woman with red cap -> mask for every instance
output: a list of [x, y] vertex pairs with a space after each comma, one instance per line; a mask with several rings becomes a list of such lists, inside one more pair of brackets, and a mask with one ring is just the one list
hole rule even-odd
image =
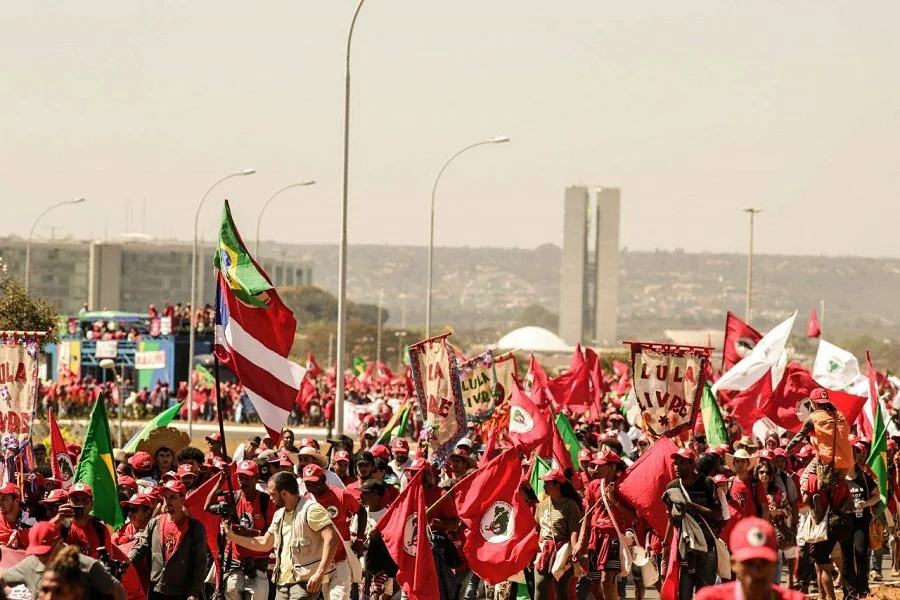
[[564, 574], [557, 580], [551, 571], [557, 552], [567, 543], [570, 549], [575, 548], [578, 537], [581, 514], [579, 503], [580, 499], [571, 483], [566, 478], [562, 471], [555, 469], [539, 479], [544, 482], [544, 492], [546, 496], [538, 505], [535, 516], [539, 527], [540, 549], [535, 565], [535, 591], [534, 600], [549, 600], [551, 596], [551, 589], [556, 598], [567, 598], [573, 571], [571, 564], [567, 565]]

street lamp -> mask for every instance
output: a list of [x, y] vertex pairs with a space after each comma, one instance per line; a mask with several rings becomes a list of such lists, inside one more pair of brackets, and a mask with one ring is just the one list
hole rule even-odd
[[26, 293], [29, 291], [31, 253], [32, 241], [34, 232], [40, 220], [49, 212], [56, 208], [67, 205], [79, 204], [85, 201], [85, 197], [79, 197], [72, 200], [61, 202], [51, 206], [43, 211], [34, 222], [29, 233], [26, 249], [25, 272], [25, 278], [24, 285]]
[[259, 258], [260, 226], [263, 215], [268, 206], [278, 195], [287, 190], [297, 187], [314, 185], [316, 182], [313, 180], [305, 180], [300, 182], [288, 185], [278, 190], [265, 202], [260, 211], [257, 222], [256, 233], [255, 256], [258, 260]]
[[431, 196], [430, 219], [430, 233], [428, 255], [428, 281], [426, 301], [426, 320], [425, 331], [426, 339], [430, 337], [431, 327], [433, 280], [434, 225], [435, 209], [435, 197], [438, 184], [442, 175], [449, 165], [459, 156], [469, 150], [476, 147], [489, 144], [497, 144], [509, 142], [511, 138], [504, 136], [498, 136], [493, 138], [474, 143], [463, 148], [451, 156], [443, 166], [439, 172], [435, 180]]
[[749, 325], [751, 321], [752, 299], [753, 254], [754, 250], [754, 227], [755, 215], [763, 211], [761, 208], [749, 207], [742, 210], [750, 215], [750, 225], [749, 246], [748, 259], [747, 282], [745, 315], [746, 323]]
[[122, 377], [115, 371], [116, 364], [114, 359], [106, 358], [99, 361], [99, 365], [102, 369], [110, 371], [116, 384], [118, 392], [117, 418], [118, 420], [118, 448], [122, 449], [124, 444], [123, 425], [124, 400], [122, 386], [124, 374], [124, 363], [122, 366]]
[[345, 384], [343, 375], [346, 346], [346, 299], [347, 265], [348, 182], [349, 166], [349, 127], [350, 105], [350, 55], [352, 36], [358, 16], [365, 0], [359, 0], [353, 15], [347, 37], [345, 63], [344, 131], [343, 140], [343, 164], [341, 230], [339, 253], [338, 312], [337, 332], [336, 375], [337, 386], [335, 396], [335, 409], [336, 432], [339, 436], [344, 433], [344, 396]]
[[224, 176], [211, 185], [203, 196], [196, 210], [194, 224], [191, 281], [191, 308], [189, 318], [189, 349], [188, 372], [188, 434], [192, 439], [193, 411], [193, 384], [192, 380], [193, 362], [195, 347], [194, 313], [197, 305], [196, 293], [197, 279], [199, 222], [200, 212], [209, 194], [221, 183], [232, 178], [251, 175], [256, 173], [255, 169], [249, 168]]

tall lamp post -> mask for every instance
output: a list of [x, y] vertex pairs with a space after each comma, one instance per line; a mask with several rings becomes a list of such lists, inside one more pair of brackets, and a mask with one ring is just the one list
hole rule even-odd
[[382, 311], [384, 296], [384, 291], [382, 288], [379, 292], [379, 296], [377, 318], [376, 350], [376, 367], [381, 361], [382, 339]]
[[754, 229], [755, 215], [763, 211], [761, 208], [749, 207], [741, 210], [749, 214], [750, 220], [749, 246], [748, 259], [747, 284], [746, 298], [745, 317], [748, 326], [751, 322], [752, 310], [752, 292], [753, 270], [754, 236]]
[[86, 200], [83, 196], [74, 199], [58, 203], [47, 208], [37, 217], [32, 226], [29, 235], [26, 247], [25, 272], [25, 278], [24, 285], [26, 293], [29, 291], [30, 277], [30, 268], [32, 243], [34, 232], [39, 222], [46, 214], [55, 209], [62, 206], [82, 203]]
[[433, 263], [434, 241], [435, 205], [436, 189], [443, 173], [456, 158], [467, 151], [479, 146], [490, 144], [496, 144], [509, 142], [511, 138], [504, 136], [498, 136], [493, 138], [477, 142], [469, 145], [461, 149], [451, 156], [443, 166], [437, 176], [434, 183], [431, 197], [430, 214], [430, 231], [428, 255], [428, 281], [426, 301], [426, 320], [425, 331], [426, 339], [430, 337], [431, 329], [433, 282]]
[[351, 21], [346, 44], [344, 116], [342, 202], [341, 219], [341, 231], [339, 251], [339, 273], [336, 372], [335, 417], [337, 435], [344, 434], [344, 395], [345, 391], [344, 372], [344, 366], [346, 347], [346, 302], [347, 256], [348, 186], [349, 160], [349, 128], [350, 106], [350, 54], [352, 37], [357, 19], [365, 0], [359, 0]]
[[315, 185], [315, 180], [305, 180], [300, 182], [288, 185], [278, 190], [265, 202], [260, 211], [257, 222], [256, 231], [256, 239], [254, 255], [259, 260], [260, 228], [263, 215], [269, 205], [278, 195], [287, 190], [298, 187]]
[[201, 210], [210, 193], [221, 183], [232, 178], [251, 175], [256, 173], [255, 169], [249, 168], [238, 172], [232, 173], [221, 178], [211, 185], [203, 196], [196, 210], [194, 223], [191, 280], [191, 308], [189, 318], [189, 349], [188, 372], [188, 434], [192, 439], [193, 413], [193, 392], [194, 388], [192, 380], [193, 364], [195, 349], [195, 339], [194, 316], [197, 304], [196, 292], [197, 282], [198, 243], [199, 229], [199, 218]]

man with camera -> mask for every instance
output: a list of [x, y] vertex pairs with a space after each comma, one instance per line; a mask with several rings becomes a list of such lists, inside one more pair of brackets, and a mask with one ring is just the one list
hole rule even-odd
[[[267, 530], [272, 521], [275, 507], [268, 495], [257, 490], [259, 478], [259, 466], [254, 460], [243, 460], [238, 463], [236, 472], [241, 489], [234, 492], [232, 498], [225, 498], [223, 502], [216, 503], [216, 499], [221, 492], [221, 488], [212, 491], [206, 501], [206, 509], [229, 520], [235, 532], [246, 537], [257, 537]], [[223, 580], [225, 600], [268, 600], [269, 584], [267, 577], [269, 553], [250, 549], [231, 542], [226, 549], [226, 558], [229, 562]]]

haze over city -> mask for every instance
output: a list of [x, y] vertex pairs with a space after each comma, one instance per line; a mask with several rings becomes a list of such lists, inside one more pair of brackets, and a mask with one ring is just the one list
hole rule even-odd
[[[354, 38], [349, 243], [427, 244], [428, 200], [437, 169], [459, 147], [500, 134], [512, 138], [508, 145], [479, 148], [452, 165], [438, 189], [437, 245], [534, 247], [545, 242], [562, 243], [562, 190], [573, 183], [622, 188], [622, 247], [744, 252], [747, 234], [744, 206], [764, 206], [755, 235], [758, 253], [896, 255], [893, 232], [900, 217], [896, 157], [900, 152], [900, 40], [893, 29], [900, 16], [898, 3], [739, 2], [553, 3], [508, 0], [443, 2], [372, 1], [364, 7]], [[231, 197], [237, 221], [251, 227], [261, 204], [276, 188], [306, 178], [318, 183], [280, 197], [263, 222], [263, 238], [287, 242], [336, 243], [339, 231], [344, 43], [353, 1], [271, 2], [252, 7], [238, 2], [45, 4], [11, 3], [0, 26], [0, 49], [8, 59], [0, 76], [4, 97], [0, 178], [4, 211], [0, 234], [24, 236], [42, 206], [80, 195], [89, 203], [57, 212], [43, 221], [36, 236], [111, 237], [128, 230], [189, 240], [193, 207], [211, 182], [234, 170], [254, 166], [259, 174], [224, 183], [203, 211], [202, 237], [213, 240], [222, 198]]]

